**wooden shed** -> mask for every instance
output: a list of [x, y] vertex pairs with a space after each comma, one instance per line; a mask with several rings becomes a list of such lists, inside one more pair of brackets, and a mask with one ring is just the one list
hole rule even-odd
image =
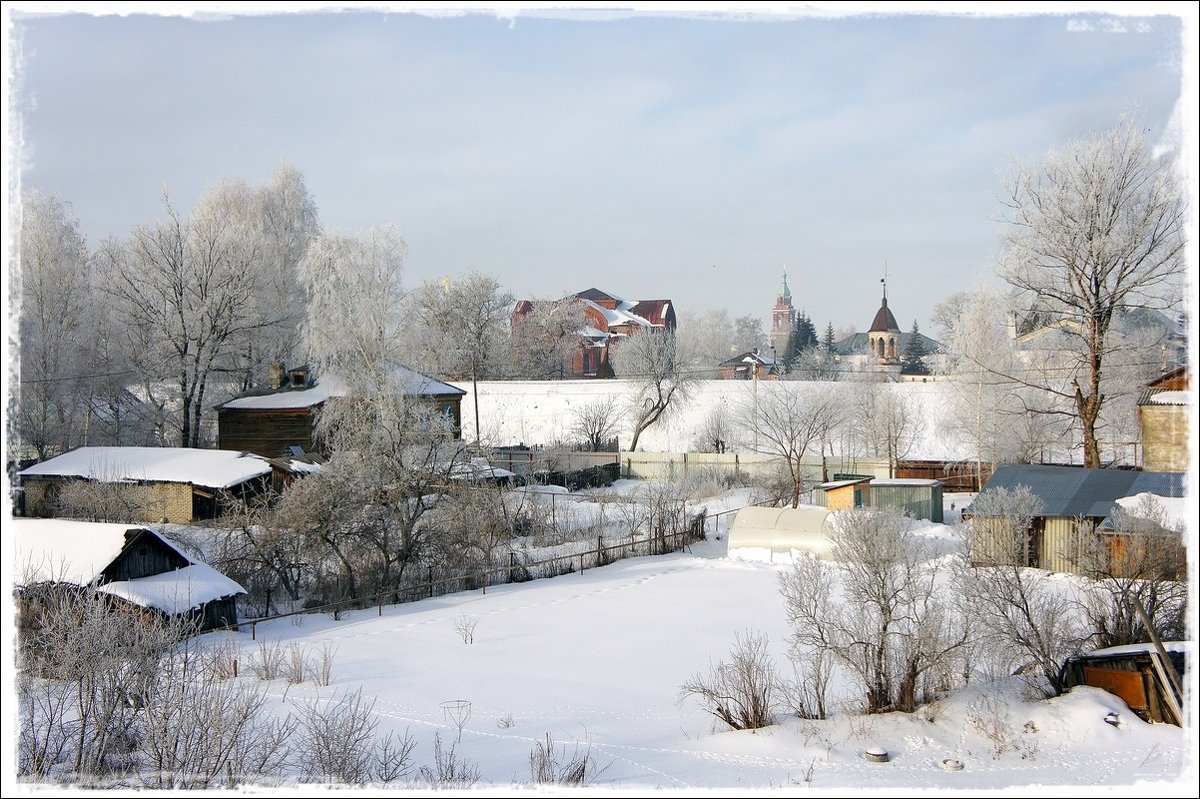
[[238, 451], [161, 447], [81, 447], [18, 472], [24, 492], [25, 513], [32, 516], [51, 517], [59, 515], [59, 501], [69, 486], [103, 487], [105, 494], [97, 494], [96, 501], [110, 505], [106, 510], [125, 521], [186, 523], [199, 519], [215, 518], [223, 511], [223, 503], [261, 493], [269, 481], [272, 467], [265, 459]]
[[824, 483], [814, 486], [814, 496], [815, 504], [832, 510], [849, 509], [871, 505], [871, 493], [872, 477], [860, 477], [851, 479], [837, 480]]
[[180, 616], [196, 624], [200, 631], [237, 624], [236, 596], [247, 593], [240, 585], [203, 562], [186, 554], [183, 549], [156, 529], [133, 525], [83, 522], [71, 520], [16, 519], [12, 524], [16, 554], [14, 577], [20, 596], [36, 586], [69, 586], [93, 590], [116, 601], [168, 616]]
[[1190, 468], [1192, 456], [1189, 447], [1189, 421], [1191, 398], [1189, 373], [1185, 367], [1180, 367], [1149, 383], [1138, 399], [1138, 416], [1143, 448], [1143, 464], [1146, 469], [1171, 472], [1186, 472]]
[[[1083, 533], [1094, 533], [1111, 514], [1118, 500], [1147, 492], [1159, 497], [1180, 498], [1185, 496], [1183, 474], [1177, 473], [1106, 469], [1086, 469], [1081, 467], [1034, 464], [1007, 464], [998, 466], [983, 491], [999, 487], [1012, 491], [1021, 486], [1027, 486], [1041, 503], [1041, 513], [1033, 519], [1022, 565], [1061, 572], [1078, 571], [1078, 558], [1073, 552]], [[974, 517], [975, 502], [964, 510], [965, 517]]]
[[773, 560], [775, 554], [789, 554], [793, 551], [811, 552], [819, 557], [829, 557], [832, 551], [826, 521], [831, 511], [823, 507], [802, 504], [796, 508], [782, 508], [751, 506], [740, 509], [735, 516], [729, 535], [728, 548], [730, 554], [751, 559]]
[[1118, 646], [1095, 651], [1072, 658], [1064, 666], [1064, 681], [1068, 686], [1086, 685], [1104, 689], [1121, 698], [1138, 717], [1147, 722], [1171, 723], [1182, 727], [1181, 697], [1176, 696], [1171, 674], [1166, 670], [1173, 670], [1176, 684], [1184, 685], [1190, 644], [1186, 642], [1166, 642], [1162, 645], [1167, 655], [1165, 662], [1155, 646], [1149, 643]]

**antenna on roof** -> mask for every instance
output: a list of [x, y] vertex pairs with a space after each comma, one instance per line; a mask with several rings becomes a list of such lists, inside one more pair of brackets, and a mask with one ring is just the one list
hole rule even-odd
[[886, 287], [887, 267], [887, 263], [885, 259], [884, 275], [881, 279], [881, 283], [883, 286], [883, 299], [885, 305], [886, 303]]

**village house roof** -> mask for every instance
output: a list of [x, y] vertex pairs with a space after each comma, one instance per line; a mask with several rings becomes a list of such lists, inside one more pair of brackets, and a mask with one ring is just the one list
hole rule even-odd
[[998, 466], [983, 490], [1001, 487], [1012, 490], [1022, 485], [1027, 486], [1043, 503], [1042, 515], [1050, 517], [1072, 517], [1105, 518], [1110, 515], [1118, 500], [1142, 493], [1149, 493], [1161, 497], [1184, 497], [1183, 474], [1177, 473], [1100, 469], [1034, 464], [1006, 464]]
[[[313, 408], [322, 404], [332, 397], [348, 396], [351, 391], [344, 381], [334, 376], [326, 376], [317, 379], [313, 386], [301, 388], [284, 386], [279, 389], [251, 392], [228, 401], [219, 406], [219, 410], [233, 409], [244, 410], [256, 409], [266, 410]], [[435, 378], [399, 365], [391, 375], [398, 389], [406, 396], [423, 396], [436, 397], [465, 395], [465, 391]]]
[[238, 451], [164, 447], [96, 447], [78, 448], [20, 471], [20, 477], [74, 477], [103, 482], [160, 482], [181, 483], [213, 489], [229, 488], [271, 472], [271, 465], [263, 457]]
[[17, 558], [13, 578], [22, 584], [45, 582], [66, 583], [81, 586], [93, 585], [102, 574], [140, 534], [154, 536], [189, 565], [182, 568], [130, 580], [113, 581], [96, 586], [96, 590], [144, 607], [151, 607], [169, 614], [182, 613], [214, 600], [246, 593], [242, 586], [206, 564], [187, 555], [179, 545], [152, 528], [128, 524], [96, 523], [55, 519], [13, 519], [12, 523]]

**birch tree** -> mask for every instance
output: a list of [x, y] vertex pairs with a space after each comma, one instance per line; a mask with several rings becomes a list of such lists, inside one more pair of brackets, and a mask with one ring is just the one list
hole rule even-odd
[[267, 363], [288, 364], [298, 356], [300, 340], [300, 326], [305, 314], [304, 293], [299, 277], [299, 263], [311, 242], [321, 231], [315, 200], [308, 190], [302, 174], [292, 166], [283, 163], [266, 184], [257, 188], [239, 187], [246, 196], [240, 205], [247, 216], [245, 222], [260, 240], [255, 291], [253, 296], [254, 312], [262, 323], [234, 346], [235, 366], [242, 374], [242, 389], [248, 389], [259, 383]]
[[985, 464], [1038, 461], [1049, 440], [1061, 440], [1067, 431], [1042, 401], [1043, 397], [1010, 376], [1022, 373], [1023, 368], [1008, 330], [1004, 298], [984, 289], [954, 295], [935, 309], [935, 318], [942, 329], [945, 354], [941, 361], [941, 370], [955, 379], [945, 382], [949, 406], [943, 418], [947, 432], [969, 447], [975, 466], [975, 483], [980, 486], [985, 482]]
[[922, 410], [914, 399], [899, 392], [889, 384], [879, 384], [872, 383], [856, 387], [854, 406], [855, 423], [854, 428], [860, 440], [860, 445], [864, 454], [874, 457], [883, 457], [888, 461], [889, 477], [894, 477], [899, 461], [908, 456], [919, 440], [925, 428], [925, 417]]
[[1106, 400], [1105, 370], [1114, 345], [1113, 326], [1123, 311], [1134, 308], [1171, 308], [1180, 298], [1185, 265], [1184, 250], [1186, 215], [1179, 174], [1173, 158], [1155, 158], [1132, 118], [1126, 118], [1116, 128], [1090, 138], [1075, 140], [1050, 153], [1039, 170], [1019, 167], [1004, 191], [1005, 220], [1010, 226], [1000, 274], [1016, 293], [1023, 307], [1041, 315], [1040, 324], [1056, 328], [1062, 340], [1065, 371], [1050, 379], [1019, 378], [1024, 383], [1065, 402], [1081, 432], [1085, 467], [1098, 468], [1102, 460], [1097, 429]]

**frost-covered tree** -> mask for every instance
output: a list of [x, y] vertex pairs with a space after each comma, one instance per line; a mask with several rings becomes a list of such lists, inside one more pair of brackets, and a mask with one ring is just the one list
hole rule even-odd
[[631, 389], [627, 404], [628, 416], [632, 427], [629, 451], [635, 451], [641, 435], [650, 427], [668, 417], [688, 401], [696, 378], [686, 367], [688, 359], [676, 336], [670, 331], [649, 330], [631, 336], [618, 344], [612, 356], [616, 376], [627, 382]]
[[616, 440], [621, 420], [621, 408], [614, 397], [599, 397], [574, 408], [570, 431], [589, 451], [598, 452]]
[[962, 670], [962, 659], [970, 642], [970, 628], [958, 602], [943, 580], [941, 560], [933, 556], [900, 516], [868, 508], [834, 512], [829, 521], [832, 552], [829, 561], [806, 556], [797, 560], [791, 570], [780, 575], [780, 587], [792, 633], [793, 652], [827, 653], [849, 670], [864, 690], [866, 712], [909, 711]]
[[1089, 634], [1077, 611], [1077, 598], [1064, 591], [1064, 584], [1051, 573], [1031, 567], [1034, 522], [1041, 512], [1041, 502], [1028, 487], [1020, 486], [1014, 489], [994, 488], [981, 492], [971, 506], [972, 516], [965, 528], [966, 556], [955, 580], [965, 602], [974, 628], [999, 667], [1010, 673], [1018, 669], [1036, 681], [1035, 687], [1056, 696], [1067, 689], [1061, 666], [1081, 649]]
[[766, 338], [763, 328], [762, 319], [753, 315], [745, 315], [734, 320], [733, 341], [733, 353], [755, 350], [766, 351]]
[[1075, 140], [1049, 154], [1040, 169], [1019, 168], [1006, 187], [1004, 202], [1009, 230], [1000, 275], [1016, 292], [1019, 304], [1040, 328], [1055, 329], [1061, 358], [1053, 364], [1054, 372], [1033, 372], [1017, 378], [1061, 403], [1053, 412], [1069, 411], [1081, 432], [1085, 467], [1097, 468], [1102, 464], [1101, 439], [1097, 430], [1108, 394], [1103, 380], [1114, 345], [1114, 327], [1123, 311], [1135, 308], [1171, 309], [1182, 295], [1186, 212], [1176, 159], [1154, 156], [1131, 116], [1113, 129], [1088, 138]]
[[420, 397], [422, 377], [405, 368], [402, 328], [406, 323], [402, 278], [405, 244], [397, 229], [389, 226], [354, 236], [323, 234], [313, 241], [299, 267], [308, 298], [303, 342], [317, 373], [344, 386], [344, 395], [331, 398], [321, 410], [316, 432], [334, 454], [320, 473], [291, 484], [279, 501], [277, 526], [289, 526], [305, 535], [320, 562], [334, 564], [337, 579], [325, 581], [351, 597], [399, 583], [408, 565], [423, 557], [422, 518], [438, 501], [436, 486], [443, 483], [461, 452], [447, 421]]
[[845, 397], [836, 384], [801, 384], [794, 382], [765, 381], [757, 384], [752, 392], [743, 399], [736, 412], [739, 425], [748, 431], [743, 438], [750, 440], [755, 451], [776, 455], [784, 461], [791, 485], [791, 507], [797, 507], [807, 476], [804, 461], [807, 456], [822, 450], [824, 442], [830, 440], [835, 429], [844, 419]]
[[502, 373], [500, 363], [508, 337], [506, 329], [514, 299], [492, 276], [473, 272], [458, 280], [425, 281], [414, 293], [411, 300], [413, 315], [420, 328], [418, 334], [425, 349], [437, 358], [440, 373], [451, 376], [469, 377], [472, 383], [472, 403], [474, 407], [474, 434], [476, 445], [480, 443], [480, 434], [478, 380]]
[[89, 398], [88, 385], [95, 372], [90, 330], [95, 309], [92, 301], [88, 251], [68, 203], [56, 196], [29, 191], [20, 206], [18, 263], [20, 288], [18, 313], [20, 386], [15, 429], [22, 443], [34, 448], [41, 459], [81, 444]]
[[579, 351], [581, 334], [587, 325], [581, 303], [567, 299], [555, 301], [531, 300], [528, 312], [513, 316], [507, 368], [502, 369], [507, 376], [520, 379], [553, 379], [567, 376], [571, 357]]
[[183, 447], [201, 444], [201, 425], [212, 381], [218, 370], [227, 367], [235, 345], [265, 325], [254, 300], [260, 281], [259, 263], [263, 241], [244, 206], [245, 194], [236, 184], [224, 183], [204, 193], [190, 217], [182, 216], [164, 195], [165, 220], [135, 227], [127, 240], [105, 242], [97, 257], [108, 278], [102, 285], [124, 327], [129, 355], [140, 375], [148, 402], [176, 405], [174, 442]]
[[734, 324], [725, 309], [707, 309], [699, 311], [683, 310], [679, 312], [675, 335], [684, 345], [683, 349], [692, 355], [686, 368], [702, 373], [708, 371], [715, 377], [717, 365], [743, 350], [736, 349]]
[[935, 318], [942, 327], [945, 352], [941, 367], [951, 379], [945, 382], [948, 406], [943, 421], [947, 432], [968, 446], [975, 464], [975, 478], [979, 486], [985, 481], [986, 465], [1004, 462], [1037, 462], [1050, 442], [1061, 438], [1065, 431], [1061, 424], [1056, 428], [1049, 413], [1030, 413], [1031, 407], [1046, 410], [1039, 402], [1041, 398], [1011, 378], [1025, 368], [1010, 336], [1004, 299], [982, 288], [976, 292], [955, 294], [935, 309]]
[[861, 452], [867, 456], [887, 459], [889, 466], [889, 477], [894, 477], [899, 460], [907, 457], [920, 439], [925, 427], [925, 413], [916, 400], [899, 392], [890, 384], [867, 383], [856, 386], [854, 396], [854, 428]]
[[[1188, 634], [1188, 588], [1184, 520], [1170, 517], [1159, 498], [1149, 494], [1141, 494], [1135, 505], [1115, 507], [1110, 519], [1112, 530], [1101, 532], [1081, 525], [1066, 546], [1078, 560], [1080, 571], [1092, 579], [1087, 605], [1088, 616], [1097, 633], [1097, 648], [1147, 642], [1151, 638], [1145, 620], [1161, 640], [1184, 640]], [[1137, 608], [1139, 602], [1146, 617], [1142, 618]]]
[[304, 291], [299, 278], [299, 264], [313, 238], [321, 232], [317, 208], [300, 172], [290, 165], [282, 164], [267, 183], [258, 187], [239, 186], [245, 197], [241, 206], [247, 222], [260, 238], [260, 246], [254, 297], [255, 313], [263, 323], [234, 347], [235, 367], [243, 374], [242, 388], [250, 388], [261, 380], [267, 364], [290, 364], [299, 354], [300, 326], [305, 314]]

